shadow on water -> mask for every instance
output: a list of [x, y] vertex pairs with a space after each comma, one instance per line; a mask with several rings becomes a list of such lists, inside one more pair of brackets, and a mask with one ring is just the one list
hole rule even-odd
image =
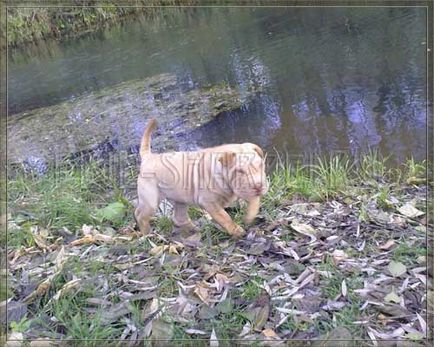
[[369, 147], [378, 148], [384, 155], [393, 155], [398, 162], [409, 156], [423, 160], [426, 149], [426, 41], [425, 8], [197, 8], [193, 9], [164, 9], [164, 14], [151, 20], [142, 18], [82, 38], [61, 43], [49, 42], [42, 46], [9, 51], [9, 117], [24, 110], [58, 103], [125, 81], [167, 73], [176, 74], [180, 89], [225, 83], [233, 86], [242, 93], [253, 85], [260, 87], [262, 91], [256, 99], [236, 111], [224, 112], [211, 122], [180, 138], [180, 148], [188, 149], [232, 142], [254, 141], [269, 151], [274, 149], [297, 155], [338, 151], [347, 151], [354, 154]]

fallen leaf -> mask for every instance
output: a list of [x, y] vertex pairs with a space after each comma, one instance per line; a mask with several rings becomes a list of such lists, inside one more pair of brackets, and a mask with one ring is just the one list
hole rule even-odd
[[346, 304], [345, 302], [328, 300], [326, 305], [323, 305], [321, 308], [327, 311], [336, 311], [341, 310], [344, 306], [345, 308]]
[[53, 346], [53, 347], [57, 345], [57, 341], [52, 339], [46, 338], [42, 339], [35, 340], [30, 342], [29, 346], [32, 347], [48, 347]]
[[427, 183], [427, 182], [426, 178], [421, 178], [412, 176], [407, 179], [406, 183], [410, 185], [426, 185]]
[[406, 273], [407, 269], [405, 265], [399, 262], [391, 261], [388, 266], [388, 269], [393, 277], [398, 277]]
[[169, 253], [171, 254], [175, 254], [179, 255], [179, 253], [177, 249], [176, 245], [171, 244], [170, 246], [169, 244]]
[[410, 218], [414, 218], [425, 214], [425, 213], [415, 208], [412, 204], [408, 203], [406, 203], [397, 210], [403, 215]]
[[45, 251], [49, 249], [49, 245], [47, 243], [41, 236], [37, 234], [33, 234], [32, 236], [37, 246], [44, 251]]
[[209, 296], [208, 289], [201, 285], [197, 285], [194, 291], [194, 292], [204, 303], [208, 304], [208, 300]]
[[270, 329], [266, 329], [262, 331], [262, 333], [265, 337], [270, 338], [278, 337], [278, 336], [275, 332], [274, 330]]
[[64, 284], [64, 286], [58, 291], [56, 293], [53, 297], [52, 300], [57, 300], [64, 296], [64, 295], [72, 290], [78, 288], [81, 283], [81, 279], [78, 278], [70, 281]]
[[410, 340], [421, 340], [425, 337], [424, 334], [423, 334], [419, 332], [411, 332], [406, 334], [405, 333], [404, 337]]
[[345, 279], [342, 281], [341, 288], [341, 292], [344, 297], [348, 296], [347, 295], [347, 287]]
[[399, 297], [396, 293], [392, 291], [392, 292], [386, 295], [384, 299], [385, 299], [386, 302], [390, 302], [399, 303], [401, 302], [401, 297]]
[[113, 237], [99, 233], [98, 233], [94, 235], [94, 242], [101, 243], [113, 243], [114, 241]]
[[121, 220], [124, 216], [126, 212], [126, 207], [123, 203], [117, 202], [115, 202], [110, 204], [103, 208], [96, 211], [96, 216], [101, 220], [107, 220], [113, 222], [117, 222]]
[[7, 337], [6, 347], [18, 347], [22, 346], [24, 341], [24, 337], [22, 333], [20, 332], [13, 332]]
[[337, 250], [334, 250], [332, 254], [335, 264], [337, 264], [347, 259], [348, 257], [348, 256], [344, 251], [336, 249]]
[[33, 302], [36, 298], [45, 294], [50, 287], [54, 277], [57, 274], [53, 274], [45, 279], [43, 282], [39, 284], [35, 291], [34, 291], [27, 296], [23, 299], [23, 303], [29, 304], [29, 303]]
[[245, 336], [246, 335], [251, 331], [251, 324], [250, 322], [246, 322], [238, 336], [241, 337]]
[[167, 245], [161, 245], [159, 246], [153, 247], [149, 252], [150, 254], [154, 256], [158, 256], [162, 254], [168, 247]]
[[68, 258], [68, 257], [65, 251], [65, 247], [63, 245], [62, 247], [57, 254], [56, 258], [55, 259], [55, 270], [56, 272], [60, 271], [63, 267]]
[[425, 320], [424, 320], [417, 312], [416, 315], [418, 319], [419, 323], [423, 333], [424, 334], [426, 335], [427, 333], [427, 324]]
[[104, 314], [101, 318], [101, 324], [106, 325], [107, 325], [115, 321], [119, 318], [128, 314], [131, 313], [131, 309], [130, 304], [127, 300], [118, 304], [116, 304], [111, 307], [104, 310]]
[[405, 332], [401, 327], [394, 330], [390, 332], [384, 333], [386, 332], [380, 332], [368, 326], [367, 328], [369, 332], [373, 333], [373, 335], [383, 340], [392, 340], [403, 336]]
[[218, 347], [219, 345], [219, 343], [214, 329], [214, 327], [210, 336], [210, 347]]
[[311, 242], [312, 242], [316, 241], [316, 237], [314, 235], [316, 234], [316, 230], [311, 226], [307, 224], [300, 223], [296, 220], [293, 220], [291, 224], [290, 223], [291, 228], [298, 232], [311, 238]]
[[384, 250], [388, 250], [392, 248], [394, 245], [395, 247], [395, 242], [394, 240], [390, 240], [385, 243], [385, 244], [378, 246], [379, 249]]
[[89, 234], [87, 235], [86, 235], [82, 238], [75, 240], [70, 243], [71, 246], [78, 246], [82, 245], [91, 244], [95, 242], [93, 235]]
[[94, 228], [91, 226], [84, 224], [82, 227], [82, 231], [83, 235], [90, 235], [94, 234]]
[[185, 332], [190, 335], [207, 335], [207, 333], [205, 331], [197, 329], [186, 329]]

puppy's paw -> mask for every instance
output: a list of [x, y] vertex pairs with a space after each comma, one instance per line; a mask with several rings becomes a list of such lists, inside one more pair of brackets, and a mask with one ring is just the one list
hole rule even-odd
[[246, 234], [246, 231], [240, 226], [236, 226], [236, 228], [234, 228], [230, 234], [234, 237], [239, 238], [240, 238]]
[[252, 224], [252, 223], [255, 219], [256, 216], [250, 216], [246, 215], [248, 216], [244, 216], [243, 221], [246, 225], [248, 225]]

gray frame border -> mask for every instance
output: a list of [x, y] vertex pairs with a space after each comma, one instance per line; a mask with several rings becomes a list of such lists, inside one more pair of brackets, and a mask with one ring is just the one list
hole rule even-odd
[[[433, 178], [433, 170], [434, 156], [433, 147], [434, 143], [433, 134], [434, 117], [433, 113], [434, 107], [433, 102], [434, 98], [433, 83], [433, 30], [434, 4], [433, 0], [301, 0], [194, 0], [190, 0], [187, 5], [173, 5], [173, 1], [167, 0], [167, 5], [162, 6], [148, 5], [137, 5], [137, 1], [131, 0], [105, 0], [104, 4], [112, 4], [124, 7], [147, 7], [151, 8], [172, 7], [277, 7], [422, 7], [426, 8], [427, 43], [426, 62], [427, 66], [426, 85], [426, 95], [427, 99], [426, 110], [426, 134], [427, 142], [426, 147], [427, 169], [426, 175], [427, 181]], [[7, 125], [7, 116], [8, 112], [7, 95], [8, 50], [7, 43], [7, 9], [25, 7], [37, 8], [44, 7], [78, 7], [80, 2], [85, 4], [86, 0], [75, 0], [73, 4], [68, 0], [0, 0], [0, 233], [6, 233], [6, 244], [4, 250], [0, 248], [0, 265], [4, 264], [7, 271]], [[434, 270], [434, 231], [431, 226], [427, 224], [427, 273], [432, 274]], [[427, 300], [426, 305], [428, 329], [428, 341], [434, 342], [434, 306], [430, 312]], [[428, 202], [434, 203], [434, 193], [432, 188], [427, 194], [427, 215], [434, 216], [434, 205], [429, 208]], [[433, 285], [433, 278], [428, 275], [428, 280], [426, 288], [428, 300], [429, 295], [434, 296]], [[0, 281], [0, 288], [4, 289], [5, 282]], [[283, 340], [287, 342], [294, 341], [310, 341], [308, 340]], [[366, 343], [371, 340], [352, 340]], [[0, 340], [7, 341], [3, 337], [0, 330]], [[97, 340], [107, 342], [116, 340]], [[208, 339], [204, 340], [198, 339], [197, 341], [208, 341]], [[397, 341], [395, 340], [383, 340], [387, 341]]]

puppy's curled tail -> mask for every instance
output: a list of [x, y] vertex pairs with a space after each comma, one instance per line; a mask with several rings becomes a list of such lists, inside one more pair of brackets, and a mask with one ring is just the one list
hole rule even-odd
[[157, 123], [156, 119], [151, 119], [148, 123], [143, 135], [141, 142], [140, 151], [140, 156], [142, 157], [146, 154], [150, 153], [150, 147], [151, 135], [152, 131], [156, 128], [157, 124]]

